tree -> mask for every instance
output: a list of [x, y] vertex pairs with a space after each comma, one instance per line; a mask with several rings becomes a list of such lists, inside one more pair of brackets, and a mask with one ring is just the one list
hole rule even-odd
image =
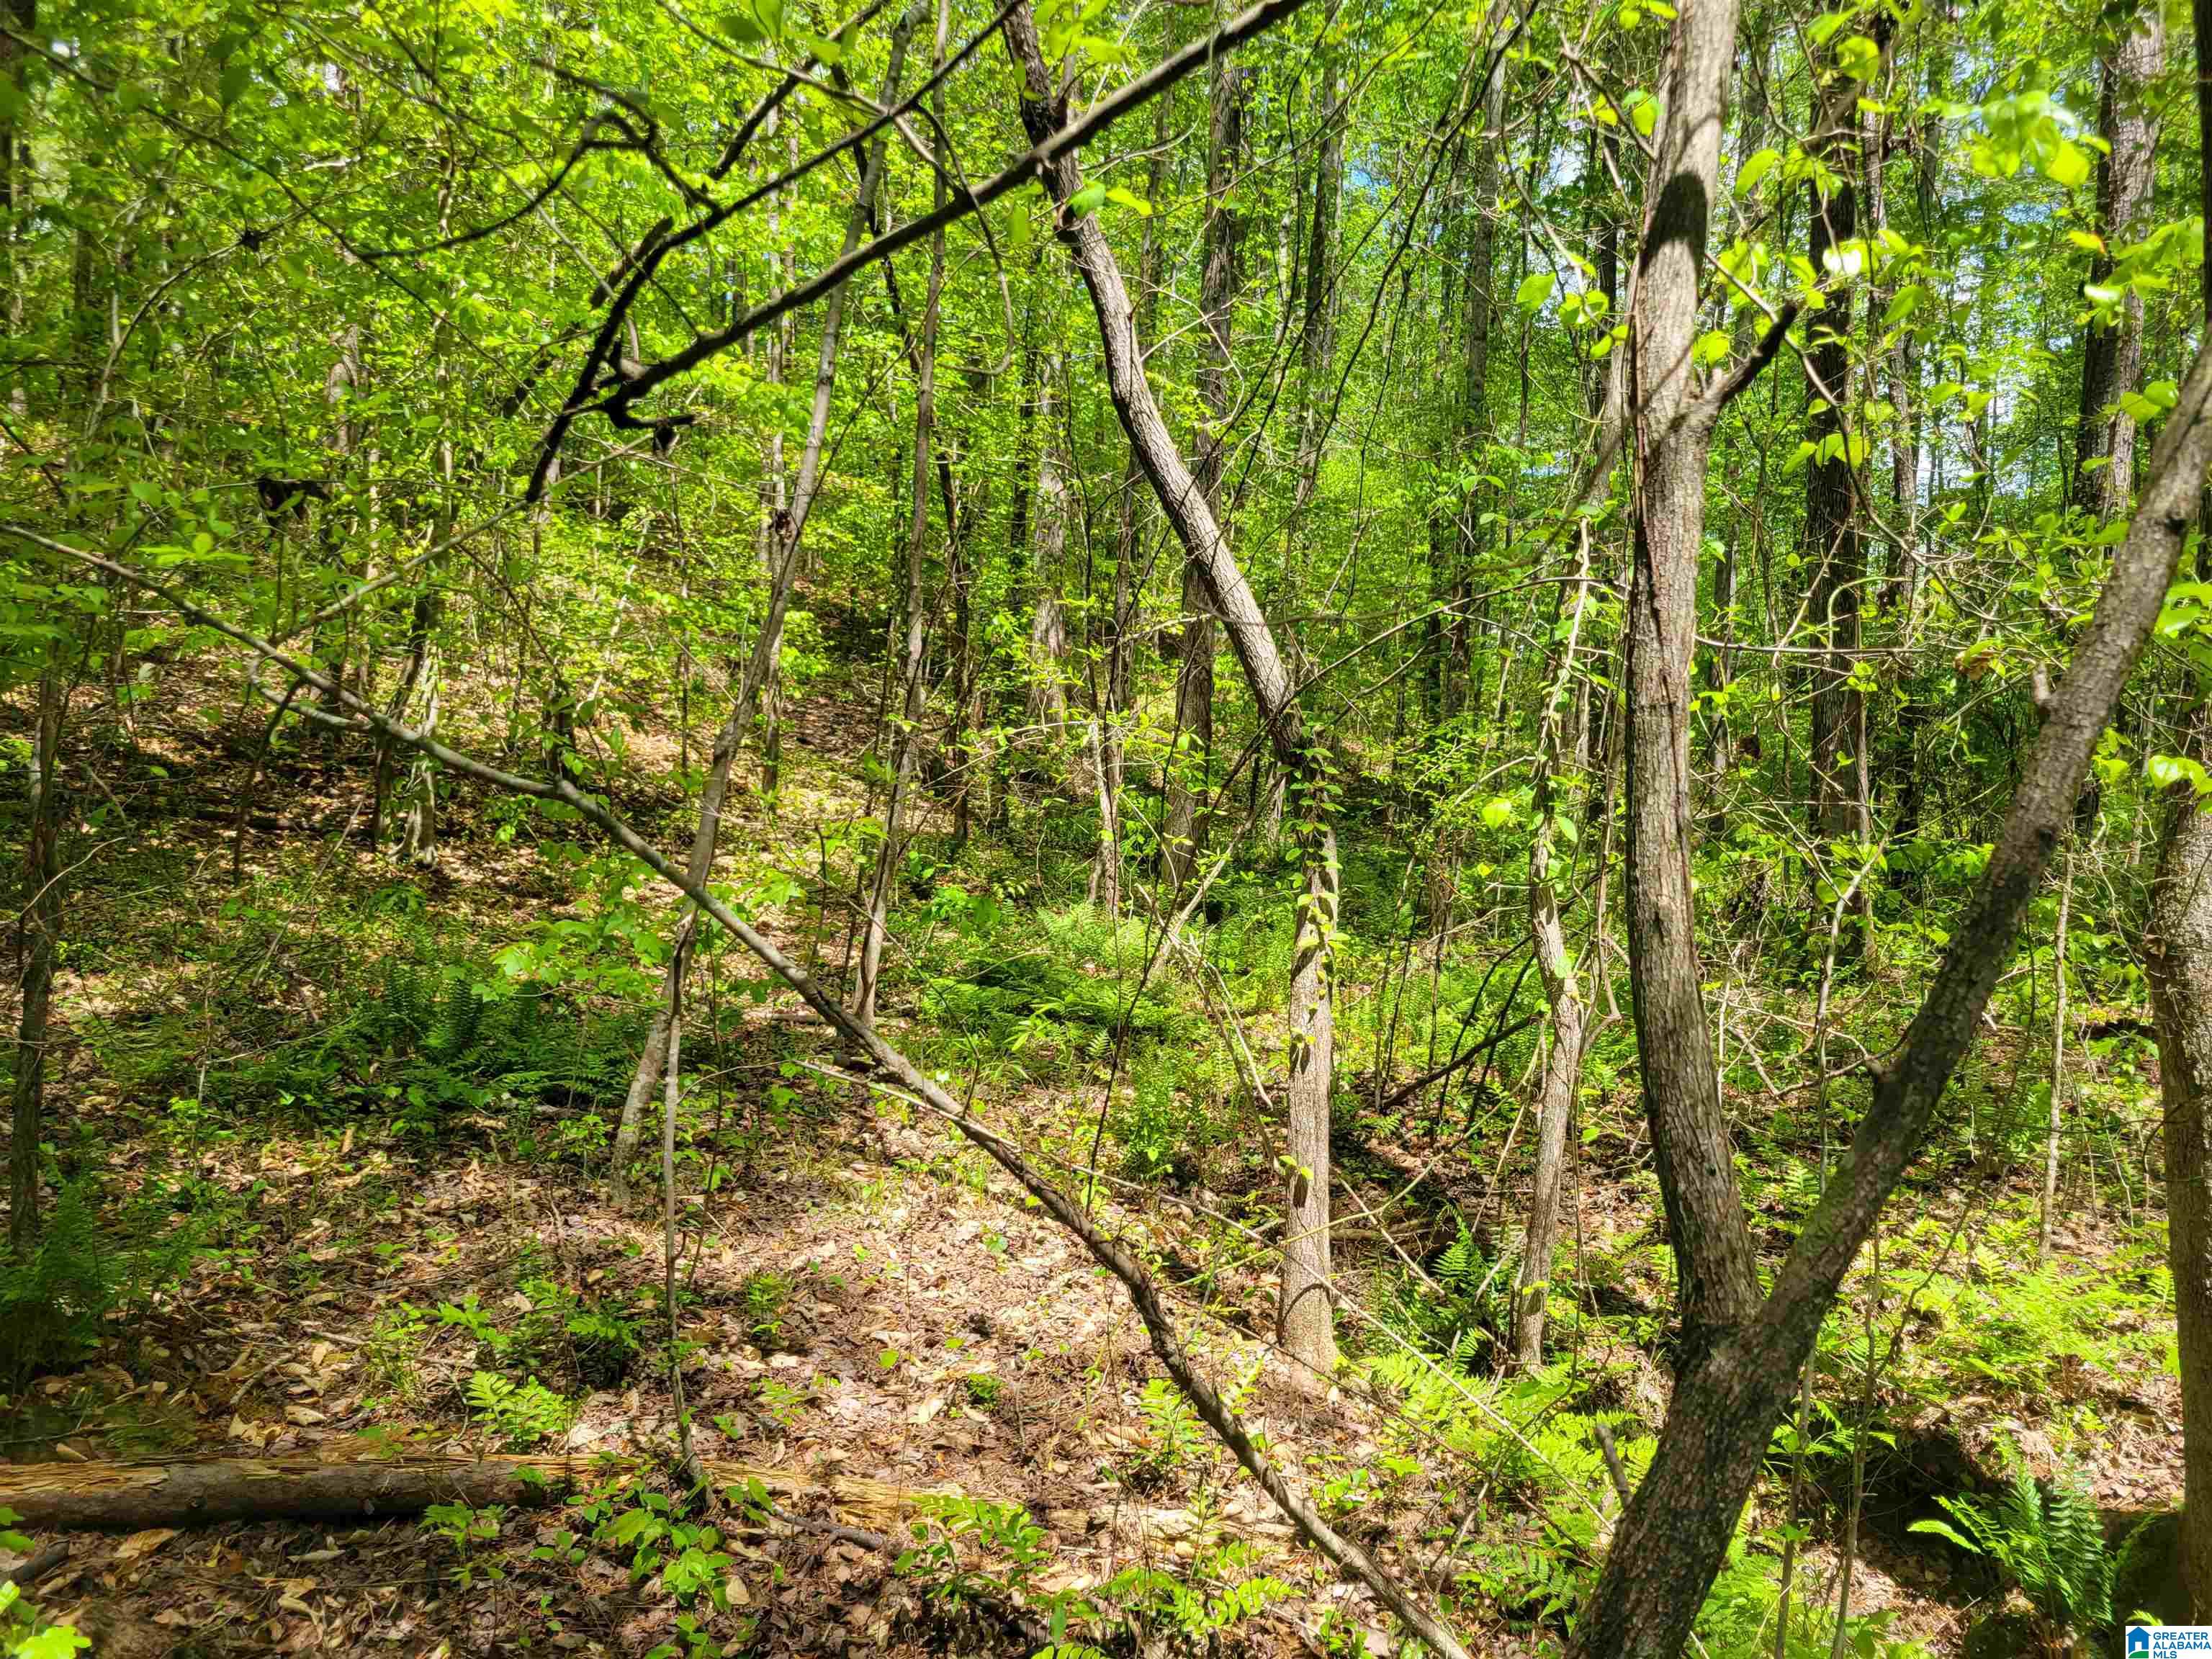
[[2144, 233], [2155, 172], [2157, 126], [2149, 108], [2153, 85], [2163, 70], [2165, 48], [2163, 14], [2154, 5], [2124, 20], [2118, 41], [2102, 64], [2100, 125], [2108, 143], [2098, 162], [2098, 246], [2093, 252], [2086, 291], [2093, 303], [2092, 319], [2084, 331], [2081, 394], [2071, 491], [2074, 505], [2101, 520], [2124, 512], [2132, 491], [2136, 422], [2121, 404], [2123, 394], [2136, 391], [2142, 368], [2143, 301], [2130, 284], [2117, 296], [2117, 315], [2106, 320], [2100, 294], [2109, 294], [2118, 249]]
[[2061, 686], [2048, 698], [1994, 852], [1896, 1057], [1874, 1071], [1871, 1099], [1850, 1151], [1763, 1295], [1717, 1087], [1699, 971], [1687, 845], [1689, 679], [1710, 430], [1753, 359], [1701, 394], [1693, 380], [1692, 340], [1735, 20], [1733, 4], [1692, 2], [1672, 26], [1674, 46], [1648, 199], [1640, 288], [1631, 323], [1632, 419], [1636, 434], [1635, 572], [1629, 619], [1629, 921], [1632, 981], [1648, 1113], [1677, 1266], [1680, 1335], [1674, 1393], [1651, 1468], [1626, 1512], [1573, 1641], [1577, 1654], [1670, 1656], [1680, 1651], [1721, 1561], [1771, 1435], [1839, 1285], [1923, 1138], [2086, 776], [2091, 753], [2158, 616], [2212, 452], [2212, 347], [2200, 350], [2159, 441], [2142, 501]]
[[[1311, 1373], [1325, 1380], [1336, 1364], [1330, 1265], [1329, 1129], [1334, 1051], [1331, 970], [1340, 874], [1331, 812], [1332, 782], [1324, 755], [1304, 732], [1285, 661], [1201, 489], [1182, 458], [1145, 378], [1136, 320], [1115, 255], [1094, 216], [1072, 204], [1086, 186], [1074, 157], [1063, 155], [1042, 170], [1042, 181], [1060, 217], [1055, 228], [1090, 295], [1104, 352], [1108, 388], [1134, 454], [1188, 558], [1195, 562], [1249, 685], [1276, 760], [1297, 794], [1304, 891], [1298, 902], [1289, 1009], [1288, 1186], [1279, 1331], [1284, 1347]], [[1025, 4], [1017, 6], [1005, 21], [1007, 45], [1023, 79], [1022, 118], [1035, 143], [1066, 125], [1066, 106]]]

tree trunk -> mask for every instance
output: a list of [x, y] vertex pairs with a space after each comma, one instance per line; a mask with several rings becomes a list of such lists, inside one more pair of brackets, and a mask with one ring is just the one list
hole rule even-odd
[[1555, 774], [1563, 758], [1566, 772], [1578, 780], [1588, 758], [1587, 696], [1577, 694], [1575, 655], [1586, 608], [1589, 558], [1587, 523], [1565, 640], [1543, 713], [1534, 790], [1537, 825], [1529, 855], [1528, 908], [1532, 940], [1549, 1006], [1551, 1029], [1540, 1085], [1534, 1171], [1515, 1304], [1514, 1344], [1516, 1364], [1526, 1371], [1540, 1367], [1570, 1123], [1581, 1077], [1586, 1011], [1562, 924], [1553, 862], [1560, 814]]
[[2175, 1290], [2182, 1402], [2185, 1486], [2182, 1528], [2183, 1577], [2197, 1621], [2212, 1621], [2212, 815], [2184, 787], [2170, 803], [2151, 892], [2150, 915], [2144, 950], [2158, 1034], [2164, 1127], [2170, 1263]]
[[[2107, 282], [2115, 264], [2111, 251], [2138, 239], [2147, 228], [2155, 172], [2156, 127], [2148, 104], [2163, 68], [2165, 46], [2162, 12], [2154, 5], [2142, 9], [2111, 58], [2103, 64], [2100, 126], [2111, 148], [2099, 161], [2098, 224], [2106, 249], [2093, 254], [2088, 281], [2093, 287]], [[2142, 371], [2143, 308], [2141, 295], [2131, 288], [2111, 327], [2086, 326], [2071, 504], [2101, 519], [2126, 514], [2132, 490], [2136, 422], [2117, 405], [2123, 394], [2136, 389]]]
[[[734, 763], [755, 718], [760, 697], [779, 653], [784, 621], [798, 572], [804, 531], [818, 489], [837, 364], [846, 285], [841, 283], [826, 296], [810, 423], [789, 507], [773, 526], [778, 553], [769, 600], [738, 690], [714, 747], [687, 867], [695, 884], [703, 884], [712, 871], [722, 809]], [[660, 995], [625, 1102], [612, 1148], [612, 1185], [618, 1201], [628, 1201], [627, 1170], [641, 1136], [645, 1109], [658, 1091], [665, 1058], [669, 1018], [688, 965], [696, 920], [688, 907], [676, 934]], [[847, 221], [842, 258], [854, 251], [866, 228], [884, 167], [884, 145], [880, 140], [866, 148], [857, 197]], [[883, 100], [896, 101], [908, 41], [929, 1], [915, 0], [892, 28]]]
[[[874, 1020], [890, 899], [903, 855], [907, 815], [918, 760], [925, 696], [925, 657], [928, 634], [924, 583], [934, 427], [937, 342], [945, 270], [945, 240], [941, 231], [932, 238], [930, 268], [920, 331], [911, 343], [915, 384], [909, 520], [907, 536], [901, 712], [893, 724], [891, 779], [867, 911], [854, 1007], [860, 1024], [869, 1027]], [[937, 185], [937, 206], [943, 206], [944, 185], [941, 173]]]
[[[1062, 595], [1068, 502], [1060, 447], [1064, 365], [1055, 352], [1042, 364], [1038, 391], [1038, 422], [1042, 434], [1037, 465], [1030, 556], [1034, 598], [1029, 649], [1030, 694], [1026, 719], [1041, 732], [1047, 750], [1074, 755], [1069, 726], [1067, 660], [1070, 648]], [[1084, 763], [1070, 760], [1067, 781], [1071, 793], [1079, 799], [1091, 787]]]
[[[1303, 1253], [1294, 1262], [1287, 1246], [1280, 1308], [1281, 1335], [1293, 1357], [1324, 1377], [1336, 1359], [1327, 1276], [1327, 1228], [1314, 1228], [1311, 1218], [1328, 1206], [1333, 949], [1339, 872], [1333, 830], [1331, 789], [1321, 757], [1303, 734], [1293, 684], [1271, 630], [1201, 491], [1178, 452], [1146, 380], [1135, 319], [1115, 258], [1094, 216], [1070, 216], [1065, 205], [1084, 185], [1075, 157], [1063, 155], [1041, 169], [1042, 182], [1060, 211], [1056, 231], [1085, 284], [1099, 327], [1109, 392], [1133, 449], [1184, 550], [1200, 566], [1211, 600], [1250, 689], [1279, 766], [1302, 785], [1300, 817], [1306, 877], [1293, 953], [1291, 1148], [1291, 1244]], [[1041, 142], [1063, 123], [1066, 100], [1046, 63], [1029, 7], [1018, 3], [1004, 25], [1009, 50], [1025, 80], [1020, 112], [1032, 142]]]
[[[779, 571], [782, 524], [788, 508], [789, 482], [787, 472], [785, 434], [780, 419], [768, 435], [763, 454], [757, 555], [772, 602]], [[763, 728], [762, 793], [772, 803], [779, 795], [781, 778], [782, 690], [780, 677], [781, 629], [779, 625], [771, 641], [760, 694], [760, 720]], [[787, 384], [796, 345], [796, 312], [786, 312], [764, 341], [763, 379], [765, 385], [780, 387]], [[793, 267], [793, 247], [785, 230], [781, 197], [770, 199], [767, 216], [767, 238], [769, 246], [769, 291], [776, 292], [789, 283]], [[787, 158], [791, 167], [799, 162], [799, 126], [794, 121], [787, 134]], [[781, 124], [781, 111], [771, 111], [763, 126], [763, 137], [773, 136]]]
[[[9, 32], [0, 33], [0, 77], [9, 88], [0, 109], [0, 305], [4, 305], [7, 332], [18, 339], [23, 337], [27, 313], [27, 284], [16, 268], [15, 250], [29, 201], [34, 173], [29, 147], [19, 123], [28, 109], [27, 86], [21, 67], [26, 49], [21, 41], [38, 38], [36, 0], [7, 0], [0, 14]], [[14, 374], [9, 395], [11, 410], [20, 420], [29, 414], [27, 376]]]
[[10, 1158], [10, 1250], [19, 1265], [27, 1262], [40, 1236], [40, 1146], [45, 1132], [44, 1086], [50, 1040], [52, 991], [59, 943], [63, 870], [60, 854], [63, 798], [58, 775], [59, 748], [68, 688], [58, 648], [51, 646], [40, 678], [26, 845], [22, 864], [21, 1007], [13, 1078]]
[[[1853, 289], [1849, 274], [1826, 269], [1829, 257], [1848, 251], [1858, 235], [1856, 190], [1858, 82], [1836, 66], [1831, 52], [1815, 60], [1820, 79], [1814, 92], [1812, 147], [1839, 182], [1833, 192], [1823, 198], [1816, 183], [1808, 185], [1808, 251], [1812, 270], [1825, 282], [1826, 305], [1813, 313], [1807, 368], [1810, 403], [1807, 437], [1817, 448], [1807, 468], [1807, 558], [1814, 568], [1807, 605], [1819, 653], [1814, 659], [1808, 758], [1813, 787], [1808, 825], [1816, 844], [1871, 840], [1869, 737], [1866, 700], [1855, 678], [1862, 643], [1861, 616], [1866, 574], [1864, 544], [1856, 502], [1863, 487], [1863, 430], [1850, 413]], [[1846, 957], [1858, 954], [1871, 913], [1870, 889], [1862, 881], [1842, 947]], [[1815, 894], [1814, 908], [1824, 915], [1831, 901]]]
[[[1885, 321], [1895, 289], [1886, 283], [1872, 289], [1867, 311], [1870, 356], [1882, 363], [1892, 414], [1889, 434], [1892, 523], [1888, 560], [1879, 599], [1884, 611], [1904, 610], [1906, 639], [1910, 639], [1918, 586], [1917, 507], [1920, 447], [1913, 412], [1917, 398], [1915, 337], [1910, 318], [1893, 328]], [[1861, 138], [1866, 182], [1869, 243], [1881, 245], [1891, 228], [1888, 159], [1897, 132], [1895, 113], [1886, 109], [1861, 115]], [[1893, 33], [1887, 13], [1881, 14], [1880, 33], [1887, 63]], [[1915, 120], [1933, 120], [1932, 115], [1920, 114]]]
[[2093, 750], [2146, 643], [2172, 577], [2212, 450], [2212, 349], [2200, 350], [2158, 441], [2143, 497], [2063, 681], [2020, 765], [2018, 786], [1994, 850], [1896, 1058], [1880, 1071], [1853, 1144], [1760, 1299], [1698, 993], [1679, 743], [1688, 721], [1686, 665], [1704, 505], [1705, 445], [1718, 400], [1690, 401], [1688, 352], [1735, 17], [1733, 0], [1689, 0], [1675, 20], [1664, 131], [1654, 161], [1642, 281], [1631, 328], [1638, 428], [1637, 585], [1630, 606], [1630, 908], [1632, 963], [1647, 1109], [1682, 1290], [1683, 1334], [1674, 1394], [1650, 1471], [1626, 1510], [1575, 1632], [1571, 1652], [1586, 1659], [1674, 1659], [1723, 1560], [1777, 1421], [1841, 1282], [1929, 1129], [1949, 1079], [1967, 1048], [2053, 848], [2070, 822]]
[[[1200, 302], [1206, 355], [1198, 375], [1198, 392], [1208, 421], [1198, 446], [1197, 483], [1217, 513], [1228, 444], [1227, 422], [1234, 405], [1231, 341], [1234, 301], [1241, 283], [1238, 264], [1242, 220], [1227, 199], [1243, 162], [1244, 116], [1250, 80], [1244, 69], [1224, 58], [1215, 64], [1210, 107], [1207, 198]], [[1204, 578], [1194, 562], [1186, 557], [1182, 595], [1174, 750], [1169, 755], [1162, 836], [1162, 881], [1170, 890], [1182, 886], [1204, 848], [1199, 812], [1213, 738], [1214, 659], [1218, 641], [1214, 619], [1206, 608]]]
[[2039, 1269], [2048, 1266], [2057, 1202], [2063, 1119], [2064, 1081], [2068, 1003], [2066, 957], [2074, 876], [2074, 854], [2070, 843], [2063, 855], [2061, 891], [2053, 943], [2054, 985], [2051, 1070], [2044, 1176], [2039, 1218], [2037, 1265]]
[[1322, 437], [1322, 399], [1334, 359], [1336, 295], [1335, 272], [1337, 210], [1343, 183], [1343, 152], [1346, 111], [1341, 69], [1331, 54], [1322, 65], [1316, 97], [1319, 106], [1311, 214], [1308, 225], [1304, 309], [1300, 328], [1300, 386], [1293, 524], [1310, 503], [1317, 484]]
[[[531, 1509], [557, 1504], [610, 1470], [640, 1468], [647, 1461], [599, 1455], [580, 1459], [556, 1455], [475, 1458], [410, 1455], [359, 1462], [331, 1462], [304, 1454], [168, 1462], [0, 1464], [0, 1504], [15, 1511], [23, 1525], [37, 1529], [131, 1531], [286, 1519], [372, 1519], [413, 1515], [441, 1502]], [[726, 1460], [702, 1460], [702, 1467], [718, 1489], [757, 1481], [780, 1498], [822, 1494], [848, 1515], [889, 1522], [913, 1513], [921, 1493], [866, 1480], [810, 1480], [790, 1471]]]
[[[429, 736], [437, 732], [441, 690], [441, 655], [436, 634], [441, 605], [434, 576], [416, 597], [410, 613], [409, 660], [392, 703], [394, 718]], [[435, 772], [428, 758], [418, 752], [410, 757], [399, 793], [403, 824], [398, 857], [401, 863], [423, 868], [434, 867], [437, 859]], [[376, 816], [382, 817], [381, 779], [388, 763], [388, 744], [380, 744], [380, 800]]]
[[[1504, 55], [1499, 52], [1480, 90], [1480, 124], [1468, 141], [1474, 147], [1464, 284], [1464, 313], [1458, 410], [1458, 465], [1463, 478], [1478, 479], [1486, 469], [1493, 422], [1487, 384], [1492, 317], [1494, 309], [1495, 201], [1501, 151], [1504, 143]], [[1449, 632], [1453, 661], [1446, 666], [1446, 710], [1461, 707], [1450, 687], [1469, 681], [1479, 629], [1468, 611], [1480, 582], [1477, 574], [1486, 493], [1479, 483], [1470, 483], [1461, 494], [1457, 510], [1455, 569], [1451, 593], [1455, 610]]]

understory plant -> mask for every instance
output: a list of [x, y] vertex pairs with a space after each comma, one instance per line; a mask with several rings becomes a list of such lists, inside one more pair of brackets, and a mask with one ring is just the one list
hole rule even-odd
[[2098, 1632], [2112, 1621], [2111, 1594], [2118, 1559], [2107, 1548], [2100, 1510], [2081, 1480], [2070, 1474], [2039, 1480], [2016, 1455], [2010, 1459], [2007, 1480], [1986, 1500], [1963, 1494], [1937, 1500], [1952, 1520], [1926, 1518], [1913, 1522], [1911, 1531], [1942, 1537], [1962, 1550], [1989, 1560], [2008, 1584], [2019, 1589], [2032, 1608], [2045, 1640], [2055, 1645]]

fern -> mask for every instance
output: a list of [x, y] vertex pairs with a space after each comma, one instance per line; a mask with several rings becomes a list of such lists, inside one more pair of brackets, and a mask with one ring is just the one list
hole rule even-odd
[[1965, 1495], [1937, 1500], [1958, 1526], [1929, 1518], [1915, 1522], [1911, 1530], [1941, 1536], [1968, 1552], [1985, 1557], [2020, 1589], [2047, 1628], [2056, 1633], [2085, 1633], [2109, 1623], [2114, 1562], [2106, 1546], [2099, 1509], [2075, 1477], [2067, 1476], [2040, 1483], [2014, 1458], [2007, 1483], [1987, 1505]]

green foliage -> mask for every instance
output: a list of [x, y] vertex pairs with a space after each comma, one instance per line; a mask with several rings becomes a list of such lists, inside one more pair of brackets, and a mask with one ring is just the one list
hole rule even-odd
[[913, 1523], [916, 1543], [898, 1555], [895, 1570], [923, 1587], [934, 1599], [955, 1604], [985, 1599], [1018, 1600], [1032, 1577], [1046, 1563], [1045, 1532], [1020, 1504], [961, 1497], [928, 1498], [927, 1517]]
[[601, 1299], [580, 1294], [556, 1281], [538, 1277], [523, 1280], [520, 1289], [533, 1306], [523, 1322], [520, 1340], [532, 1354], [544, 1356], [556, 1347], [555, 1334], [565, 1340], [578, 1380], [587, 1388], [611, 1387], [628, 1375], [642, 1343], [635, 1323]]
[[199, 1219], [176, 1216], [167, 1184], [155, 1178], [121, 1198], [91, 1174], [63, 1183], [46, 1217], [39, 1243], [27, 1260], [0, 1255], [0, 1380], [11, 1389], [35, 1372], [80, 1358], [99, 1344], [117, 1316], [144, 1306], [175, 1282], [190, 1265], [206, 1229]]
[[[49, 1621], [14, 1582], [0, 1583], [0, 1659], [66, 1659], [92, 1646], [91, 1640], [70, 1625]], [[0, 1506], [0, 1547], [26, 1557], [35, 1551], [32, 1539], [12, 1528], [20, 1517], [12, 1510]]]
[[365, 1380], [372, 1389], [388, 1391], [409, 1407], [422, 1405], [425, 1394], [419, 1362], [422, 1346], [429, 1330], [429, 1317], [421, 1309], [403, 1300], [379, 1310], [362, 1352]]
[[1512, 1292], [1517, 1273], [1517, 1240], [1495, 1257], [1486, 1257], [1462, 1219], [1451, 1243], [1437, 1256], [1425, 1278], [1403, 1269], [1382, 1274], [1377, 1314], [1401, 1335], [1463, 1371], [1478, 1370], [1509, 1328]]
[[775, 1270], [762, 1269], [748, 1274], [738, 1287], [749, 1334], [764, 1353], [779, 1347], [793, 1286], [787, 1276]]
[[1180, 1483], [1207, 1442], [1207, 1432], [1179, 1389], [1167, 1379], [1153, 1378], [1147, 1382], [1137, 1404], [1144, 1429], [1138, 1446], [1112, 1460], [1107, 1468], [1110, 1475], [1133, 1492], [1154, 1492]]
[[641, 1583], [658, 1572], [663, 1587], [682, 1606], [690, 1607], [702, 1596], [718, 1609], [728, 1606], [727, 1583], [733, 1562], [716, 1527], [684, 1519], [666, 1496], [657, 1492], [629, 1491], [599, 1501], [586, 1513], [594, 1523], [592, 1540], [629, 1558], [631, 1583]]
[[2084, 1486], [2070, 1475], [2041, 1482], [2015, 1458], [2004, 1485], [1987, 1501], [1964, 1495], [1938, 1499], [1956, 1526], [1933, 1518], [1915, 1522], [1911, 1530], [1941, 1536], [1963, 1550], [1987, 1558], [2024, 1595], [2046, 1628], [2054, 1635], [2087, 1635], [2111, 1622], [2110, 1598], [2116, 1562], [2106, 1545], [2100, 1510]]
[[424, 1510], [422, 1524], [424, 1530], [446, 1541], [457, 1558], [455, 1577], [465, 1587], [481, 1578], [495, 1580], [505, 1576], [497, 1565], [480, 1564], [473, 1559], [475, 1546], [493, 1542], [501, 1535], [503, 1506], [492, 1505], [479, 1509], [459, 1504], [435, 1504]]
[[1129, 1100], [1115, 1104], [1109, 1117], [1109, 1127], [1123, 1150], [1123, 1173], [1132, 1180], [1150, 1181], [1170, 1177], [1187, 1185], [1199, 1177], [1206, 1153], [1224, 1139], [1224, 1128], [1216, 1122], [1202, 1097], [1177, 1092], [1178, 1069], [1171, 1060], [1163, 1058], [1146, 1065], [1135, 1077]]
[[479, 1370], [473, 1373], [465, 1395], [482, 1425], [507, 1450], [525, 1450], [538, 1445], [545, 1440], [565, 1433], [574, 1419], [574, 1407], [532, 1377], [519, 1385], [495, 1372]]

